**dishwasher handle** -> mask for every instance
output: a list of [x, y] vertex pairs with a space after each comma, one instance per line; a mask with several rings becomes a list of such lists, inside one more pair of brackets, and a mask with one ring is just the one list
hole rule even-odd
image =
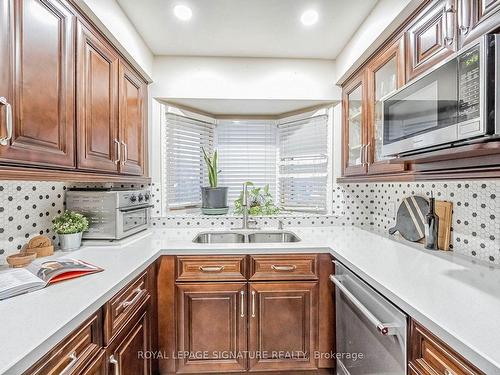
[[398, 328], [400, 328], [399, 324], [395, 323], [385, 323], [381, 322], [378, 318], [374, 316], [370, 310], [365, 306], [345, 287], [340, 279], [336, 276], [330, 274], [330, 279], [335, 285], [350, 301], [372, 324], [376, 327], [379, 333], [385, 336], [393, 336], [398, 334]]

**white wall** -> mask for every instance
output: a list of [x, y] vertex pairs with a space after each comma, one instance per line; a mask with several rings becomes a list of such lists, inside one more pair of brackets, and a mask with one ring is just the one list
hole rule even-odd
[[151, 78], [153, 70], [153, 61], [154, 57], [151, 51], [116, 1], [117, 0], [78, 0], [78, 3], [89, 16], [99, 26], [103, 26], [110, 32], [106, 35], [111, 39], [115, 39], [123, 47], [122, 52], [129, 55], [137, 64], [136, 68], [139, 68]]
[[326, 100], [335, 101], [341, 98], [340, 90], [335, 85], [335, 65], [333, 61], [324, 60], [288, 59], [246, 58], [200, 57], [175, 57], [159, 56], [154, 58], [153, 76], [155, 81], [151, 87], [151, 97], [166, 99], [175, 98], [244, 99]]
[[399, 25], [421, 4], [422, 0], [379, 0], [379, 1], [365, 20], [348, 42], [337, 57], [335, 62], [337, 71], [336, 82], [344, 80], [349, 75], [371, 54], [376, 50]]

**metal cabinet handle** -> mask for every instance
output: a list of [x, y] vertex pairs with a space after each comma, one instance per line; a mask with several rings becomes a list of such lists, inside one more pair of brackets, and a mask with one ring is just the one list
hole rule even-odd
[[60, 375], [68, 375], [75, 366], [78, 360], [78, 357], [76, 351], [71, 352], [67, 357], [70, 361], [66, 367], [61, 371]]
[[458, 25], [461, 35], [465, 35], [469, 32], [470, 28], [470, 4], [468, 0], [462, 0], [460, 1], [459, 12], [459, 25]]
[[397, 323], [384, 323], [380, 321], [377, 317], [375, 317], [371, 311], [349, 291], [338, 276], [330, 275], [330, 279], [344, 296], [375, 326], [379, 333], [384, 336], [393, 336], [398, 334], [398, 328], [400, 328]]
[[117, 159], [113, 162], [116, 164], [120, 163], [121, 161], [121, 151], [120, 142], [116, 139], [114, 139], [114, 141], [116, 145], [117, 155]]
[[368, 142], [365, 146], [365, 165], [367, 165], [368, 166], [370, 161], [369, 159], [369, 155], [371, 144], [371, 142]]
[[453, 6], [451, 2], [447, 0], [447, 3], [444, 9], [444, 41], [445, 45], [452, 45], [454, 41], [455, 34], [454, 15], [455, 14]]
[[145, 290], [140, 287], [137, 287], [134, 291], [133, 293], [134, 297], [130, 300], [125, 301], [121, 303], [121, 307], [126, 308], [130, 306], [135, 304], [140, 298], [142, 296], [142, 292]]
[[128, 146], [125, 142], [121, 141], [122, 146], [123, 146], [124, 152], [123, 161], [122, 159], [121, 165], [125, 165], [128, 159]]
[[7, 146], [12, 137], [13, 131], [12, 107], [5, 97], [0, 97], [0, 104], [5, 106], [6, 108], [6, 118], [5, 116], [6, 123], [6, 127], [7, 133], [6, 137], [4, 137], [0, 139], [0, 145], [5, 146]]
[[200, 271], [205, 272], [221, 272], [224, 270], [224, 266], [200, 266], [199, 269]]
[[255, 316], [255, 311], [256, 295], [255, 291], [252, 291], [252, 318], [255, 318], [256, 314]]
[[295, 265], [272, 265], [271, 267], [274, 271], [283, 272], [290, 272], [296, 270], [297, 266]]
[[120, 375], [120, 373], [119, 362], [115, 359], [114, 355], [111, 355], [109, 358], [109, 363], [113, 365], [114, 369], [114, 375]]
[[240, 307], [241, 311], [240, 312], [240, 317], [243, 318], [245, 317], [245, 312], [244, 310], [245, 306], [244, 299], [245, 293], [244, 291], [240, 291], [241, 306]]

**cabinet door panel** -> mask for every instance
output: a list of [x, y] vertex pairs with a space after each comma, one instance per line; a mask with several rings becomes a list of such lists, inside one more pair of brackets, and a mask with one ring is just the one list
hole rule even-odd
[[281, 282], [279, 283], [251, 283], [249, 290], [250, 305], [249, 318], [249, 353], [259, 353], [259, 355], [251, 356], [249, 365], [250, 371], [289, 370], [296, 370], [317, 369], [317, 363], [313, 356], [317, 348], [317, 282]]
[[144, 171], [144, 166], [145, 118], [144, 106], [146, 91], [146, 85], [130, 68], [121, 62], [120, 67], [119, 81], [120, 89], [120, 138], [123, 148], [121, 172], [136, 175], [142, 175]]
[[343, 89], [343, 176], [362, 175], [367, 173], [367, 163], [365, 150], [366, 144], [366, 99], [365, 86], [366, 82], [364, 72], [353, 80]]
[[383, 105], [382, 98], [392, 93], [403, 85], [405, 81], [404, 48], [404, 38], [400, 38], [383, 50], [381, 53], [371, 60], [367, 67], [368, 97], [367, 101], [368, 105], [368, 145], [367, 149], [368, 157], [368, 173], [372, 174], [396, 172], [402, 172], [405, 168], [404, 163], [398, 164], [389, 164], [390, 158], [384, 157], [382, 153], [383, 137]]
[[118, 57], [112, 49], [102, 40], [86, 28], [83, 24], [79, 23], [78, 28], [78, 48], [77, 59], [78, 63], [77, 94], [78, 111], [77, 118], [78, 144], [78, 168], [84, 169], [113, 172], [118, 171], [118, 155], [119, 151], [118, 130], [118, 72], [119, 62]]
[[[189, 353], [192, 357], [178, 359], [177, 370], [181, 373], [192, 373], [234, 371], [244, 371], [246, 367], [246, 358], [237, 354], [244, 354], [247, 348], [246, 283], [206, 283], [202, 284], [180, 284], [176, 285], [177, 295], [178, 353]], [[228, 355], [236, 358], [223, 358]]]
[[407, 62], [407, 79], [411, 80], [454, 53], [457, 45], [456, 40], [456, 7], [455, 0], [438, 0], [430, 3], [421, 13], [413, 25], [409, 29], [406, 34]]
[[[13, 90], [1, 93], [0, 96], [7, 96], [10, 100], [13, 112], [13, 128], [12, 137], [8, 146], [0, 146], [0, 161], [63, 167], [75, 167], [74, 148], [74, 71], [75, 67], [74, 48], [74, 31], [75, 17], [62, 1], [54, 0], [25, 0], [2, 3], [2, 22], [10, 4], [9, 41], [14, 48], [10, 50], [14, 57], [9, 58], [2, 50], [2, 62], [7, 66], [13, 64], [10, 69], [11, 79], [2, 71], [2, 77]], [[2, 34], [0, 43], [5, 43], [6, 36]], [[5, 119], [1, 125], [5, 135]], [[6, 119], [3, 112], [1, 118]]]
[[151, 375], [151, 361], [145, 358], [146, 356], [140, 354], [151, 350], [151, 340], [150, 313], [147, 308], [138, 319], [132, 319], [130, 323], [122, 329], [123, 335], [118, 337], [108, 349], [108, 374], [133, 375]]

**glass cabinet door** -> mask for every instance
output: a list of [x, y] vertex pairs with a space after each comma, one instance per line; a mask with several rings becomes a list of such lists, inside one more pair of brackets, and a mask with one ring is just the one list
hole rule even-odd
[[356, 78], [345, 88], [343, 100], [344, 102], [344, 129], [343, 133], [344, 139], [344, 175], [357, 175], [366, 173], [366, 152], [365, 119], [366, 115], [365, 88], [364, 73]]
[[367, 104], [369, 111], [367, 123], [367, 151], [368, 173], [373, 174], [391, 172], [403, 172], [405, 167], [404, 163], [396, 164], [388, 162], [392, 157], [385, 157], [382, 152], [383, 138], [383, 98], [394, 92], [404, 84], [404, 43], [402, 39], [390, 45], [378, 55], [374, 58], [367, 68], [367, 81], [369, 85]]
[[393, 92], [398, 88], [397, 79], [397, 65], [396, 56], [394, 56], [389, 60], [378, 70], [374, 73], [374, 99], [373, 128], [374, 134], [373, 138], [374, 146], [373, 162], [389, 159], [382, 155], [383, 127], [383, 115], [382, 98]]

